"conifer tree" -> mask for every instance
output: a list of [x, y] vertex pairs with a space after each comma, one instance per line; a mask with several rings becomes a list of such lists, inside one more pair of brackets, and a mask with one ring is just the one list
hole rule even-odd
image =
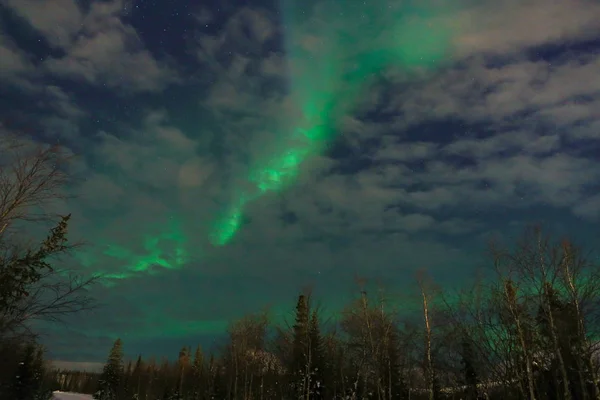
[[309, 374], [307, 370], [309, 367], [309, 324], [310, 312], [308, 302], [305, 295], [300, 295], [297, 302], [296, 311], [295, 323], [293, 327], [293, 342], [291, 366], [290, 370], [291, 374], [292, 386], [295, 392], [303, 397], [308, 390]]
[[98, 389], [94, 396], [95, 399], [100, 400], [119, 400], [122, 392], [122, 384], [124, 372], [123, 369], [123, 352], [121, 339], [117, 339], [114, 344], [109, 354], [108, 360], [104, 367], [99, 380]]
[[462, 341], [461, 361], [463, 374], [464, 374], [464, 380], [467, 388], [466, 393], [466, 398], [469, 399], [474, 400], [478, 398], [478, 390], [477, 386], [479, 382], [479, 378], [475, 366], [475, 351], [472, 342], [468, 337], [464, 337]]
[[309, 302], [306, 296], [300, 295], [297, 302], [295, 323], [293, 327], [292, 357], [290, 367], [292, 387], [295, 394], [302, 399], [321, 399], [324, 394], [324, 379], [325, 364], [323, 342], [319, 325], [318, 314], [316, 311], [311, 313]]
[[177, 399], [183, 398], [185, 390], [184, 389], [184, 385], [187, 384], [185, 378], [189, 369], [190, 363], [190, 351], [189, 347], [184, 347], [180, 350], [177, 365], [177, 386], [174, 397]]
[[174, 372], [172, 367], [169, 363], [167, 358], [163, 358], [160, 366], [157, 372], [157, 380], [160, 385], [160, 391], [158, 387], [156, 393], [160, 395], [163, 400], [171, 400], [176, 393], [177, 382], [176, 379], [177, 375]]
[[145, 383], [145, 388], [146, 395], [149, 399], [150, 397], [155, 398], [157, 393], [158, 379], [158, 369], [155, 358], [151, 357], [148, 362], [145, 370], [147, 379]]
[[313, 311], [309, 324], [309, 349], [311, 357], [310, 367], [310, 393], [312, 399], [319, 399], [323, 398], [324, 390], [324, 380], [325, 364], [323, 342], [320, 330], [318, 315], [317, 311]]
[[202, 397], [203, 383], [203, 372], [204, 366], [203, 355], [201, 347], [198, 345], [195, 351], [192, 367], [192, 377], [193, 381], [192, 392], [192, 400], [198, 400]]
[[125, 369], [124, 368], [124, 372], [121, 383], [121, 390], [124, 398], [128, 398], [128, 396], [130, 393], [133, 371], [133, 365], [131, 360], [129, 360]]
[[208, 384], [206, 390], [206, 394], [210, 399], [215, 398], [219, 393], [220, 395], [221, 383], [219, 377], [217, 361], [215, 359], [214, 354], [210, 354], [208, 365], [207, 378], [207, 382]]
[[139, 355], [132, 373], [131, 381], [130, 385], [131, 389], [132, 397], [134, 400], [138, 400], [140, 398], [141, 382], [143, 363], [141, 355]]
[[44, 369], [43, 360], [43, 354], [41, 349], [33, 343], [29, 343], [24, 347], [21, 360], [18, 367], [14, 382], [13, 391], [13, 396], [14, 400], [46, 400], [51, 398], [52, 394], [50, 390], [46, 390], [43, 386]]

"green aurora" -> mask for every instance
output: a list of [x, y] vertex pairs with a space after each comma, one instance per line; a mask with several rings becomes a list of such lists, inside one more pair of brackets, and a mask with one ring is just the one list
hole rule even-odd
[[153, 275], [166, 270], [173, 270], [183, 268], [190, 259], [186, 247], [188, 241], [179, 220], [171, 219], [161, 227], [167, 226], [167, 230], [154, 234], [147, 234], [142, 239], [142, 245], [144, 252], [140, 253], [114, 243], [107, 243], [102, 245], [102, 255], [111, 259], [122, 266], [119, 272], [108, 272], [96, 269], [98, 259], [86, 252], [81, 252], [76, 255], [83, 266], [89, 268], [95, 268], [97, 274], [102, 277], [102, 283], [108, 286], [114, 285], [116, 281], [131, 278], [141, 273], [145, 273]]
[[[438, 7], [404, 7], [391, 11], [383, 1], [379, 7], [369, 6], [368, 14], [363, 7], [346, 7], [343, 13], [332, 10], [324, 11], [337, 17], [335, 22], [329, 22], [323, 26], [313, 26], [299, 19], [300, 13], [294, 11], [290, 2], [282, 6], [286, 28], [285, 39], [289, 71], [289, 93], [297, 110], [297, 120], [285, 121], [289, 129], [281, 133], [276, 142], [268, 144], [270, 153], [250, 166], [247, 175], [240, 180], [244, 185], [233, 190], [236, 195], [211, 226], [207, 240], [214, 246], [221, 247], [231, 242], [243, 225], [245, 208], [250, 203], [269, 193], [279, 193], [294, 183], [305, 163], [312, 157], [323, 153], [336, 137], [336, 123], [360, 102], [362, 93], [367, 90], [369, 81], [378, 73], [392, 67], [408, 72], [417, 69], [430, 69], [439, 65], [450, 54], [451, 28], [432, 24], [439, 12], [444, 12]], [[184, 218], [175, 216], [165, 223], [157, 221], [154, 229], [140, 239], [141, 250], [132, 250], [115, 243], [105, 243], [100, 246], [100, 254], [81, 253], [77, 255], [80, 263], [102, 275], [104, 285], [112, 286], [120, 280], [132, 278], [141, 274], [155, 274], [183, 268], [192, 259], [202, 259], [204, 252], [199, 246], [190, 247], [188, 237], [183, 227]], [[120, 266], [118, 272], [98, 270], [99, 259], [107, 256], [112, 264]], [[369, 48], [356, 47], [356, 43], [367, 43]]]
[[[340, 17], [343, 21], [341, 25], [352, 29], [335, 30], [333, 22], [321, 31], [307, 29], [294, 19], [296, 15], [289, 4], [283, 7], [287, 25], [286, 39], [288, 63], [292, 66], [290, 76], [290, 94], [300, 113], [300, 117], [285, 136], [275, 153], [250, 168], [250, 173], [246, 180], [251, 188], [252, 192], [242, 191], [220, 219], [215, 222], [210, 241], [217, 246], [223, 246], [230, 242], [242, 226], [244, 208], [250, 202], [270, 192], [279, 192], [291, 185], [299, 174], [302, 166], [312, 156], [322, 153], [335, 138], [337, 121], [345, 114], [352, 111], [353, 106], [360, 100], [360, 94], [373, 75], [391, 66], [409, 71], [418, 68], [432, 68], [447, 56], [450, 43], [450, 32], [447, 27], [433, 26], [430, 22], [435, 16], [434, 11], [416, 8], [404, 8], [390, 14], [382, 2], [380, 7], [369, 6], [370, 13], [366, 15], [364, 7], [348, 7]], [[317, 37], [319, 50], [309, 49], [301, 43]], [[374, 43], [370, 49], [356, 49], [354, 43]], [[373, 21], [385, 21], [381, 24], [374, 24]]]

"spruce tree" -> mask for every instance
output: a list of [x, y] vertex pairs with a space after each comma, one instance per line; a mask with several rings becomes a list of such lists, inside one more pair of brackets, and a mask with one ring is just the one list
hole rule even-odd
[[94, 398], [98, 400], [119, 400], [121, 396], [122, 383], [124, 374], [123, 367], [123, 352], [121, 339], [117, 339], [114, 344], [109, 354], [108, 360], [104, 367], [98, 383], [98, 389], [94, 395]]
[[305, 295], [300, 295], [297, 302], [295, 323], [293, 327], [293, 336], [292, 357], [290, 365], [291, 379], [291, 386], [295, 395], [303, 399], [321, 399], [324, 395], [324, 382], [325, 364], [323, 341], [320, 331], [318, 315], [316, 311], [311, 313], [310, 306], [308, 300]]
[[13, 396], [14, 400], [45, 400], [50, 399], [52, 395], [51, 391], [45, 389], [43, 383], [44, 374], [43, 353], [41, 349], [33, 343], [29, 343], [24, 347], [21, 360], [19, 363], [13, 386]]
[[309, 324], [309, 350], [311, 358], [310, 363], [310, 397], [315, 400], [323, 398], [324, 392], [324, 380], [325, 364], [323, 343], [319, 325], [318, 315], [317, 311], [313, 311]]
[[122, 377], [120, 390], [121, 390], [123, 398], [129, 398], [129, 394], [133, 391], [131, 391], [131, 386], [133, 371], [133, 365], [131, 360], [129, 360], [125, 369], [124, 368], [124, 373]]
[[131, 389], [132, 397], [134, 400], [138, 400], [140, 398], [141, 380], [143, 363], [141, 355], [139, 355], [132, 373], [131, 381], [130, 385]]
[[192, 374], [193, 379], [192, 398], [194, 400], [198, 400], [202, 397], [203, 381], [203, 364], [204, 366], [202, 348], [198, 345], [195, 352], [192, 368], [193, 373]]
[[292, 388], [296, 394], [303, 396], [307, 390], [308, 377], [309, 357], [309, 324], [310, 312], [308, 302], [304, 295], [300, 295], [297, 302], [295, 323], [293, 327], [293, 341], [292, 358], [290, 367]]
[[188, 384], [185, 379], [189, 368], [190, 362], [190, 351], [189, 347], [183, 347], [179, 353], [177, 365], [177, 386], [174, 397], [176, 399], [181, 399], [186, 391], [184, 385]]
[[149, 359], [146, 368], [146, 374], [147, 378], [144, 387], [145, 393], [148, 398], [156, 398], [158, 392], [157, 389], [159, 383], [158, 378], [158, 368], [156, 364], [156, 361], [154, 357]]
[[478, 398], [478, 390], [477, 386], [479, 382], [479, 379], [474, 362], [475, 360], [475, 351], [472, 342], [468, 337], [464, 337], [462, 341], [461, 363], [463, 367], [464, 381], [467, 387], [466, 394], [466, 398], [474, 400]]
[[46, 367], [44, 357], [44, 351], [42, 346], [36, 346], [36, 351], [34, 361], [33, 369], [35, 373], [35, 380], [38, 384], [34, 400], [44, 400], [51, 399], [53, 396], [52, 384], [47, 381], [49, 371]]

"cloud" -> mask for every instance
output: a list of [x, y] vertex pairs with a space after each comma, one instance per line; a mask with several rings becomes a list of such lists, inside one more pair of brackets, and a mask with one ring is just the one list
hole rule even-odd
[[600, 195], [596, 194], [596, 195], [583, 199], [580, 203], [576, 205], [574, 209], [574, 213], [585, 218], [593, 219], [597, 219], [600, 214]]
[[[593, 106], [597, 99], [600, 86], [592, 77], [596, 69], [600, 67], [600, 57], [585, 56], [578, 59], [543, 61], [532, 61], [522, 58], [507, 60], [501, 66], [495, 65], [483, 58], [470, 59], [461, 66], [445, 71], [422, 84], [414, 84], [406, 88], [387, 105], [386, 112], [404, 113], [406, 124], [416, 123], [429, 118], [464, 118], [471, 122], [486, 121], [491, 118], [495, 123], [504, 122], [525, 113], [533, 117], [537, 117], [548, 123], [573, 124], [593, 119], [597, 114]], [[579, 75], [582, 79], [571, 79]]]
[[[600, 58], [592, 52], [561, 51], [561, 45], [589, 40], [599, 29], [584, 30], [600, 11], [598, 4], [583, 1], [570, 6], [557, 1], [542, 5], [538, 2], [482, 4], [459, 12], [475, 21], [456, 36], [456, 62], [421, 80], [406, 81], [405, 77], [391, 74], [394, 85], [386, 89], [388, 103], [365, 104], [367, 111], [383, 107], [386, 115], [395, 115], [388, 123], [362, 121], [359, 128], [351, 130], [355, 147], [382, 136], [380, 147], [372, 157], [378, 170], [385, 168], [386, 179], [377, 174], [378, 185], [394, 185], [402, 204], [435, 212], [451, 207], [455, 212], [469, 204], [479, 209], [493, 207], [526, 208], [534, 205], [566, 208], [575, 214], [593, 218], [598, 217], [592, 198], [600, 169], [589, 151], [597, 147], [598, 131], [598, 113], [595, 107], [600, 99], [600, 88], [593, 76], [599, 67]], [[438, 134], [446, 144], [419, 142], [422, 138], [406, 136], [412, 132], [421, 135], [428, 126], [449, 130]], [[522, 16], [535, 17], [532, 21], [544, 27], [531, 36], [516, 25]], [[397, 162], [410, 164], [409, 175], [403, 166], [389, 165]], [[553, 51], [541, 49], [542, 45], [555, 47]], [[432, 120], [443, 121], [437, 125], [431, 124]]]
[[[265, 43], [275, 32], [275, 28], [273, 23], [266, 14], [264, 10], [254, 9], [247, 7], [243, 7], [229, 18], [221, 31], [216, 35], [203, 35], [197, 39], [199, 45], [197, 53], [199, 59], [213, 65], [219, 62], [218, 57], [220, 51], [224, 49], [228, 52], [241, 52], [255, 56], [260, 55], [263, 49], [262, 47]], [[203, 15], [201, 23], [208, 18], [204, 12], [199, 15]]]
[[104, 174], [95, 173], [87, 177], [80, 187], [79, 192], [82, 201], [91, 209], [106, 209], [110, 210], [118, 207], [123, 199], [124, 190], [118, 185], [108, 176]]
[[199, 25], [203, 25], [205, 26], [210, 23], [213, 19], [213, 15], [210, 10], [209, 10], [205, 8], [201, 8], [196, 12], [194, 13], [194, 17], [197, 21]]
[[48, 85], [43, 88], [47, 99], [46, 101], [48, 106], [52, 108], [55, 113], [60, 117], [70, 119], [77, 119], [84, 116], [88, 113], [75, 104], [72, 97], [60, 87], [53, 85]]
[[18, 15], [23, 18], [33, 27], [40, 32], [51, 45], [61, 48], [66, 48], [71, 45], [83, 22], [84, 16], [77, 3], [71, 0], [44, 1], [28, 0], [7, 0], [6, 4]]
[[169, 66], [156, 60], [152, 54], [146, 49], [135, 29], [123, 21], [122, 17], [125, 13], [123, 1], [117, 0], [106, 2], [92, 2], [89, 11], [85, 12], [74, 0], [60, 0], [60, 7], [51, 2], [27, 1], [10, 1], [8, 4], [15, 13], [21, 16], [46, 39], [49, 44], [64, 52], [64, 56], [52, 56], [43, 61], [43, 67], [46, 72], [59, 77], [83, 81], [93, 85], [104, 85], [110, 88], [117, 88], [131, 92], [144, 91], [158, 91], [177, 80], [177, 73]]
[[384, 143], [380, 147], [377, 152], [373, 157], [380, 161], [385, 161], [408, 162], [431, 158], [438, 150], [438, 144], [433, 143], [413, 141], [405, 143], [401, 146], [396, 146], [392, 139], [388, 137], [384, 139]]
[[180, 167], [178, 178], [179, 185], [183, 187], [198, 187], [202, 185], [213, 171], [213, 167], [205, 162], [207, 161], [197, 157], [187, 161], [185, 164]]
[[25, 74], [32, 72], [33, 66], [24, 53], [5, 35], [0, 32], [0, 76], [3, 82], [8, 82]]
[[165, 122], [165, 115], [163, 111], [148, 111], [140, 126], [135, 128], [129, 138], [122, 138], [117, 135], [106, 132], [99, 132], [98, 137], [100, 142], [94, 152], [102, 161], [105, 165], [116, 169], [127, 179], [135, 182], [136, 184], [158, 189], [167, 189], [174, 186], [181, 168], [187, 163], [194, 162], [197, 157], [194, 149], [198, 147], [198, 142], [188, 137], [177, 128]]
[[[565, 146], [556, 143], [557, 138], [543, 136], [539, 137], [519, 132], [511, 132], [479, 140], [473, 139], [457, 139], [422, 161], [422, 168], [412, 169], [392, 163], [373, 171], [368, 170], [361, 173], [363, 185], [395, 188], [389, 190], [390, 202], [397, 202], [421, 209], [435, 211], [450, 207], [456, 211], [461, 207], [477, 206], [491, 209], [501, 207], [517, 208], [538, 205], [552, 206], [574, 210], [579, 208], [580, 202], [584, 202], [600, 177], [600, 169], [595, 160], [575, 154], [565, 154]], [[397, 147], [400, 154], [411, 147], [409, 143], [401, 142], [394, 145], [387, 145], [386, 154], [395, 154]], [[452, 158], [458, 156], [470, 161], [466, 163], [458, 163]], [[366, 193], [374, 191], [362, 187], [361, 191]]]
[[556, 134], [546, 135], [540, 135], [527, 130], [513, 131], [500, 132], [492, 136], [481, 138], [468, 138], [456, 140], [444, 148], [444, 153], [450, 155], [458, 155], [467, 156], [479, 159], [485, 159], [492, 156], [496, 156], [510, 152], [525, 152], [531, 154], [547, 154], [559, 149], [561, 145], [561, 140], [560, 136]]
[[[368, 163], [356, 177], [331, 176], [320, 182], [317, 176], [334, 172], [339, 160], [334, 158], [322, 163], [312, 176], [299, 180], [304, 192], [291, 210], [302, 223], [322, 228], [335, 227], [331, 232], [386, 229], [390, 224], [401, 231], [438, 232], [456, 235], [481, 229], [481, 224], [472, 218], [447, 219], [439, 214], [453, 211], [463, 216], [470, 207], [474, 214], [497, 207], [522, 209], [539, 205], [575, 210], [589, 195], [589, 190], [599, 176], [594, 162], [579, 152], [571, 129], [577, 122], [580, 138], [598, 115], [593, 107], [598, 88], [590, 82], [598, 61], [595, 57], [566, 53], [549, 61], [530, 58], [527, 51], [538, 46], [586, 40], [599, 9], [593, 2], [581, 2], [573, 7], [557, 2], [528, 1], [479, 4], [434, 15], [432, 21], [442, 20], [451, 27], [465, 23], [454, 31], [452, 61], [438, 70], [407, 83], [406, 74], [391, 74], [393, 87], [372, 87], [360, 107], [360, 111], [381, 110], [392, 117], [384, 122], [362, 116], [345, 116], [339, 137]], [[215, 81], [202, 104], [222, 120], [227, 133], [244, 132], [244, 140], [229, 142], [230, 148], [249, 153], [251, 159], [262, 159], [261, 150], [248, 149], [247, 144], [276, 136], [263, 126], [274, 115], [285, 115], [290, 98], [280, 93], [266, 94], [255, 89], [268, 80], [269, 66], [257, 73], [253, 65], [285, 64], [274, 54], [260, 55], [261, 40], [256, 40], [249, 55], [224, 43], [240, 31], [233, 23], [241, 21], [233, 16], [221, 34], [199, 39], [200, 59], [215, 67]], [[462, 121], [464, 132], [438, 132], [437, 136], [446, 138], [441, 142], [430, 142], [418, 136], [420, 125], [433, 120], [440, 121], [440, 127], [450, 118]], [[517, 23], [532, 16], [543, 28], [532, 35]], [[389, 206], [398, 209], [396, 218], [382, 217]], [[345, 212], [327, 214], [320, 211], [323, 207]], [[228, 57], [220, 58], [220, 48], [228, 49]], [[582, 82], [572, 76], [587, 76]], [[272, 67], [278, 73], [286, 68]]]
[[455, 15], [450, 16], [456, 25], [460, 26], [462, 32], [455, 40], [460, 55], [479, 53], [493, 53], [500, 54], [510, 52], [517, 52], [525, 48], [559, 42], [566, 43], [576, 40], [594, 39], [600, 31], [597, 21], [600, 16], [600, 5], [596, 2], [589, 0], [585, 0], [572, 3], [559, 0], [506, 0], [498, 2], [485, 1], [473, 6], [466, 7]]

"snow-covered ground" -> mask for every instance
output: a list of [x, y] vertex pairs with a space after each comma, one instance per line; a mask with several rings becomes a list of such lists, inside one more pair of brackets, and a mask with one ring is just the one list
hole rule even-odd
[[66, 392], [55, 391], [54, 393], [53, 391], [53, 396], [52, 400], [91, 400], [93, 399], [92, 395], [76, 393]]

